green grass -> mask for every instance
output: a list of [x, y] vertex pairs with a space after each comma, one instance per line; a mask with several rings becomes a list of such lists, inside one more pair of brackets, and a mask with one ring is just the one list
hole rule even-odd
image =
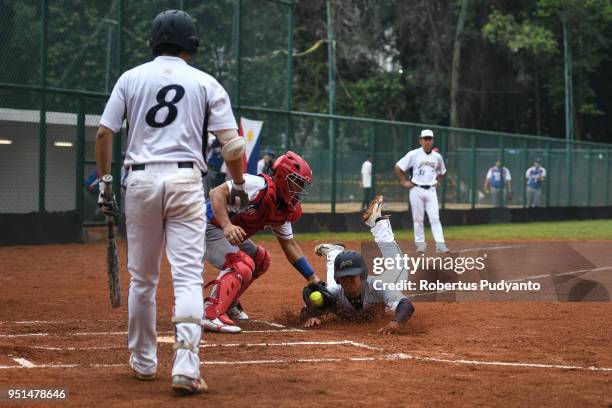
[[[612, 240], [612, 220], [590, 220], [584, 221], [539, 222], [510, 224], [496, 224], [465, 226], [451, 226], [443, 228], [446, 240], [487, 240], [491, 241], [516, 240], [541, 240], [570, 241], [597, 240]], [[295, 234], [296, 240], [301, 241], [309, 240], [324, 241], [363, 241], [371, 239], [371, 235], [364, 225], [364, 231], [353, 233], [349, 232], [331, 233], [301, 233]], [[394, 230], [397, 240], [413, 240], [412, 230]], [[266, 234], [256, 238], [265, 240], [274, 239], [274, 237]], [[432, 239], [429, 229], [427, 229], [427, 240]]]

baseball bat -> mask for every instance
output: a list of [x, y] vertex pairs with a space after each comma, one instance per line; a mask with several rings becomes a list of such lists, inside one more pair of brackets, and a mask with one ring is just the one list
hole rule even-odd
[[[112, 308], [118, 308], [121, 304], [121, 288], [119, 276], [119, 272], [118, 255], [116, 239], [114, 228], [114, 216], [110, 215], [106, 215], [107, 225], [107, 262], [108, 284], [110, 299], [110, 301]], [[113, 199], [112, 183], [113, 179], [111, 175], [105, 175], [101, 178], [105, 185], [104, 196], [109, 201]]]

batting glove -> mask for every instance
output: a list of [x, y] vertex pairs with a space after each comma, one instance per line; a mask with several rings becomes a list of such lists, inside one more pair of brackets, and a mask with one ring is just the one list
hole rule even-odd
[[[98, 201], [98, 205], [105, 215], [110, 216], [116, 216], [118, 213], [118, 208], [115, 195], [111, 191], [112, 184], [106, 181], [100, 180], [98, 182], [99, 192]], [[111, 192], [109, 195], [108, 192]]]

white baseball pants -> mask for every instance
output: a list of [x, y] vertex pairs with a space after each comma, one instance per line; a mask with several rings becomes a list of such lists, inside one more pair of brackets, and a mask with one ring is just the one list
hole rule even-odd
[[128, 344], [134, 368], [142, 374], [155, 373], [157, 366], [156, 301], [156, 291], [159, 280], [162, 251], [165, 242], [167, 257], [170, 263], [175, 298], [174, 318], [184, 321], [194, 320], [188, 323], [175, 323], [176, 341], [191, 348], [179, 348], [175, 352], [172, 375], [182, 375], [192, 378], [200, 378], [199, 344], [201, 339], [201, 326], [196, 323], [203, 315], [203, 297], [202, 290], [203, 278], [204, 238], [206, 222], [204, 207], [204, 196], [199, 169], [179, 168], [177, 163], [147, 163], [144, 170], [130, 171], [126, 181], [125, 209], [128, 245], [128, 267], [131, 277], [128, 302]]
[[438, 201], [435, 186], [428, 189], [415, 186], [409, 192], [410, 205], [414, 224], [414, 237], [416, 243], [425, 242], [424, 223], [424, 214], [426, 210], [430, 223], [432, 232], [435, 242], [443, 243], [444, 239], [442, 227], [439, 217]]

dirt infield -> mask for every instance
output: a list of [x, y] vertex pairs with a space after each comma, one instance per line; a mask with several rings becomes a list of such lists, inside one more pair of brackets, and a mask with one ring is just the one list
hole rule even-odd
[[[105, 282], [105, 250], [104, 243], [0, 248], [0, 390], [19, 388], [60, 388], [68, 390], [68, 406], [253, 406], [444, 406], [449, 405], [492, 406], [497, 405], [612, 406], [612, 302], [565, 303], [553, 302], [425, 302], [415, 298], [416, 313], [400, 335], [381, 336], [375, 332], [385, 321], [363, 323], [331, 322], [317, 330], [301, 330], [297, 318], [303, 281], [283, 257], [277, 243], [267, 244], [273, 255], [273, 269], [253, 284], [242, 300], [251, 318], [240, 335], [205, 334], [202, 346], [203, 374], [211, 389], [205, 396], [175, 398], [169, 388], [172, 353], [172, 294], [168, 264], [164, 260], [158, 297], [159, 377], [155, 382], [140, 382], [132, 377], [127, 367], [128, 353], [126, 345], [127, 316], [126, 299], [128, 279], [125, 263], [125, 244], [121, 243], [123, 307], [111, 312]], [[589, 260], [601, 274], [612, 274], [600, 249]], [[323, 263], [310, 257], [319, 275], [325, 276]], [[300, 243], [309, 254], [316, 242]], [[217, 272], [208, 267], [205, 279], [212, 279]], [[0, 406], [28, 406], [0, 400]]]

